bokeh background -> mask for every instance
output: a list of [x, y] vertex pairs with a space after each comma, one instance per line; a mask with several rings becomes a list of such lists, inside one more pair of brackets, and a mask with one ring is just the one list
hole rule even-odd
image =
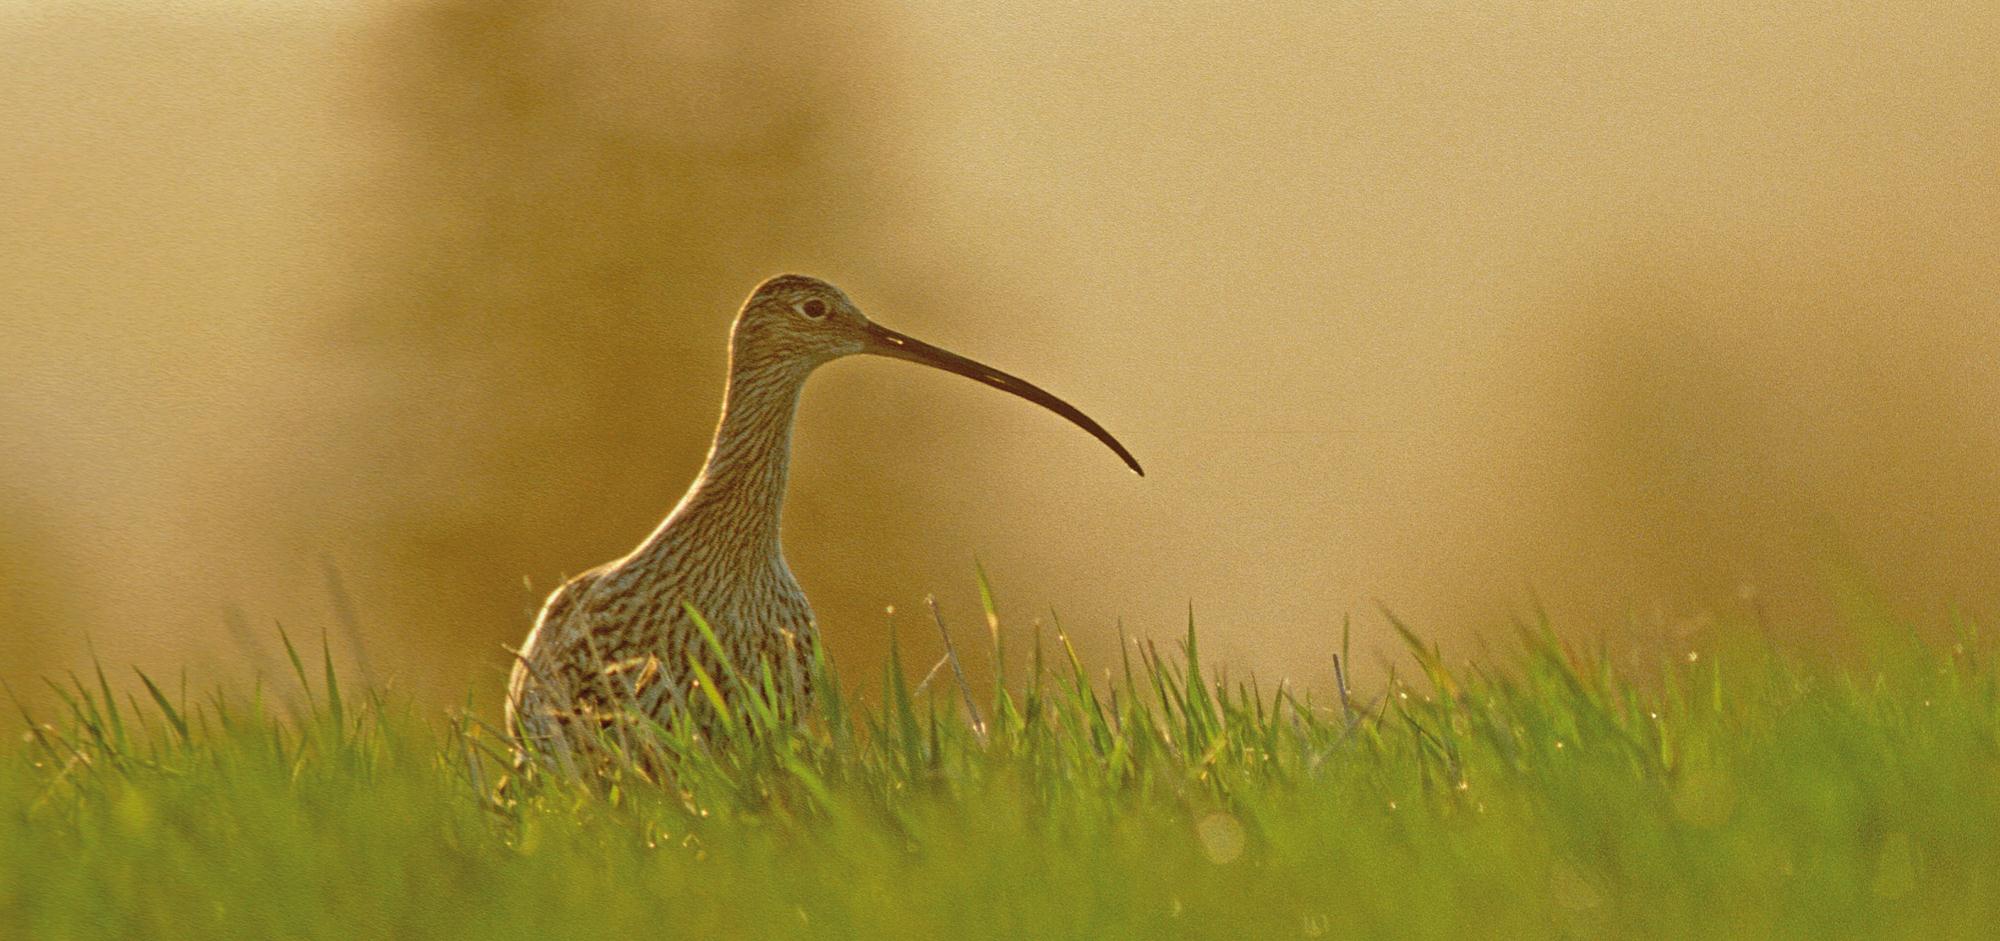
[[990, 389], [889, 361], [842, 361], [813, 380], [802, 415], [787, 522], [788, 552], [842, 665], [864, 676], [885, 650], [884, 606], [901, 607], [906, 643], [936, 645], [917, 610], [933, 591], [963, 631], [976, 631], [973, 560], [982, 560], [1017, 627], [1053, 610], [1093, 657], [1112, 656], [1116, 630], [1166, 639], [1195, 607], [1212, 655], [1238, 670], [1320, 684], [1347, 614], [1361, 650], [1390, 648], [1377, 600], [1448, 643], [1497, 630], [1538, 598], [1566, 630], [1623, 645], [1670, 647], [1709, 619], [1753, 610], [1812, 646], [1840, 648], [1827, 571], [1859, 572], [1920, 621], [1994, 611], [2000, 594], [2000, 7], [1980, 2], [1875, 9], [1843, 4], [1194, 4], [797, 2], [700, 5], [613, 0], [107, 3], [7, 3], [0, 11], [0, 675], [15, 683], [103, 659], [207, 677], [271, 668], [278, 621], [372, 676], [433, 697], [497, 703], [507, 654], [556, 580], [629, 549], [676, 499], [701, 462], [718, 405], [729, 316], [758, 278], [790, 269], [834, 279], [880, 320], [1046, 385], [1106, 423], [1148, 464], [1141, 481], [1074, 427]]

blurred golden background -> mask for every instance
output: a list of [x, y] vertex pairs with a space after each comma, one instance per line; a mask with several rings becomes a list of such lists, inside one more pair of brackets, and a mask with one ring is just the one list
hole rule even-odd
[[1710, 614], [1757, 608], [1813, 643], [1839, 646], [1821, 568], [1829, 557], [1856, 561], [1916, 617], [1995, 610], [2000, 449], [2000, 9], [1983, 2], [1898, 10], [1803, 4], [1206, 5], [783, 3], [512, 2], [30, 3], [0, 13], [0, 678], [84, 666], [87, 640], [108, 663], [224, 675], [271, 663], [277, 621], [314, 643], [323, 629], [348, 665], [430, 696], [497, 702], [507, 654], [556, 579], [626, 551], [671, 507], [701, 462], [718, 406], [729, 317], [758, 278], [789, 269], [831, 278], [881, 321], [1041, 383], [1104, 422], [1148, 464], [1144, 480], [1054, 416], [965, 380], [881, 360], [836, 363], [807, 392], [787, 513], [788, 553], [844, 670], [864, 677], [884, 650], [883, 606], [900, 606], [910, 646], [933, 649], [919, 600], [934, 591], [962, 630], [976, 629], [972, 563], [982, 559], [1016, 622], [1054, 610], [1096, 657], [1115, 651], [1114, 627], [1165, 639], [1195, 606], [1212, 656], [1246, 672], [1318, 683], [1349, 612], [1362, 650], [1389, 648], [1377, 598], [1446, 640], [1502, 626], [1535, 595], [1571, 631], [1664, 645]]

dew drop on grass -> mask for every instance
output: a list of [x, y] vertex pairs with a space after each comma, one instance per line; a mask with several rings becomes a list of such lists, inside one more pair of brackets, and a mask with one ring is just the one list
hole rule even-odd
[[1713, 829], [1724, 825], [1731, 819], [1736, 803], [1736, 788], [1733, 780], [1725, 771], [1712, 767], [1706, 762], [1690, 764], [1671, 795], [1671, 805], [1676, 818], [1689, 825], [1705, 829]]
[[125, 832], [134, 834], [146, 832], [155, 822], [155, 815], [151, 803], [143, 792], [135, 788], [126, 791], [115, 807], [116, 818]]
[[1566, 863], [1558, 862], [1550, 874], [1549, 890], [1554, 901], [1563, 908], [1573, 911], [1593, 909], [1602, 904], [1603, 896], [1582, 872]]
[[1196, 831], [1205, 855], [1212, 863], [1226, 864], [1240, 857], [1246, 842], [1245, 832], [1240, 822], [1232, 815], [1218, 810], [1205, 816], [1196, 823]]
[[1876, 896], [1886, 899], [1901, 898], [1915, 888], [1917, 877], [1917, 860], [1909, 834], [1898, 831], [1886, 837], [1876, 858], [1875, 875], [1871, 883], [1871, 889]]

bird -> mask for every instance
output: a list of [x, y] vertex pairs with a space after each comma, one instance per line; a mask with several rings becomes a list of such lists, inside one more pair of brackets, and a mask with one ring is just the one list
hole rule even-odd
[[[819, 632], [810, 604], [785, 561], [780, 534], [794, 420], [804, 384], [819, 366], [856, 354], [905, 360], [958, 374], [1033, 402], [1074, 423], [1106, 445], [1140, 477], [1144, 468], [1114, 436], [1075, 407], [1027, 381], [874, 323], [836, 286], [814, 277], [786, 273], [765, 280], [748, 295], [731, 325], [724, 406], [704, 464], [683, 497], [641, 543], [627, 554], [569, 579], [549, 594], [516, 657], [508, 684], [506, 729], [531, 753], [567, 756], [590, 751], [605, 726], [633, 713], [664, 724], [703, 701], [696, 666], [714, 683], [724, 675], [715, 646], [748, 677], [759, 677], [764, 663], [785, 701], [795, 706], [811, 695], [810, 652]], [[713, 642], [702, 634], [696, 617], [710, 628]]]

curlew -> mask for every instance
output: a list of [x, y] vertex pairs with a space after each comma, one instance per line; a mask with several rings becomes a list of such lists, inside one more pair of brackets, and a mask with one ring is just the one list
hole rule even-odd
[[549, 596], [517, 657], [509, 685], [508, 728], [542, 753], [588, 747], [585, 719], [600, 720], [616, 710], [633, 709], [663, 722], [697, 695], [691, 661], [718, 678], [718, 664], [688, 609], [701, 614], [732, 663], [756, 668], [768, 662], [785, 696], [797, 703], [809, 692], [807, 662], [817, 631], [809, 603], [786, 564], [779, 536], [791, 431], [802, 388], [815, 368], [848, 355], [871, 354], [912, 361], [959, 374], [1034, 402], [1073, 422], [1111, 448], [1134, 472], [1144, 474], [1137, 461], [1109, 432], [1074, 407], [1028, 382], [871, 322], [837, 287], [815, 278], [782, 274], [759, 285], [743, 304], [730, 333], [728, 379], [720, 422], [703, 468], [682, 499], [644, 541], [630, 553], [567, 581]]

